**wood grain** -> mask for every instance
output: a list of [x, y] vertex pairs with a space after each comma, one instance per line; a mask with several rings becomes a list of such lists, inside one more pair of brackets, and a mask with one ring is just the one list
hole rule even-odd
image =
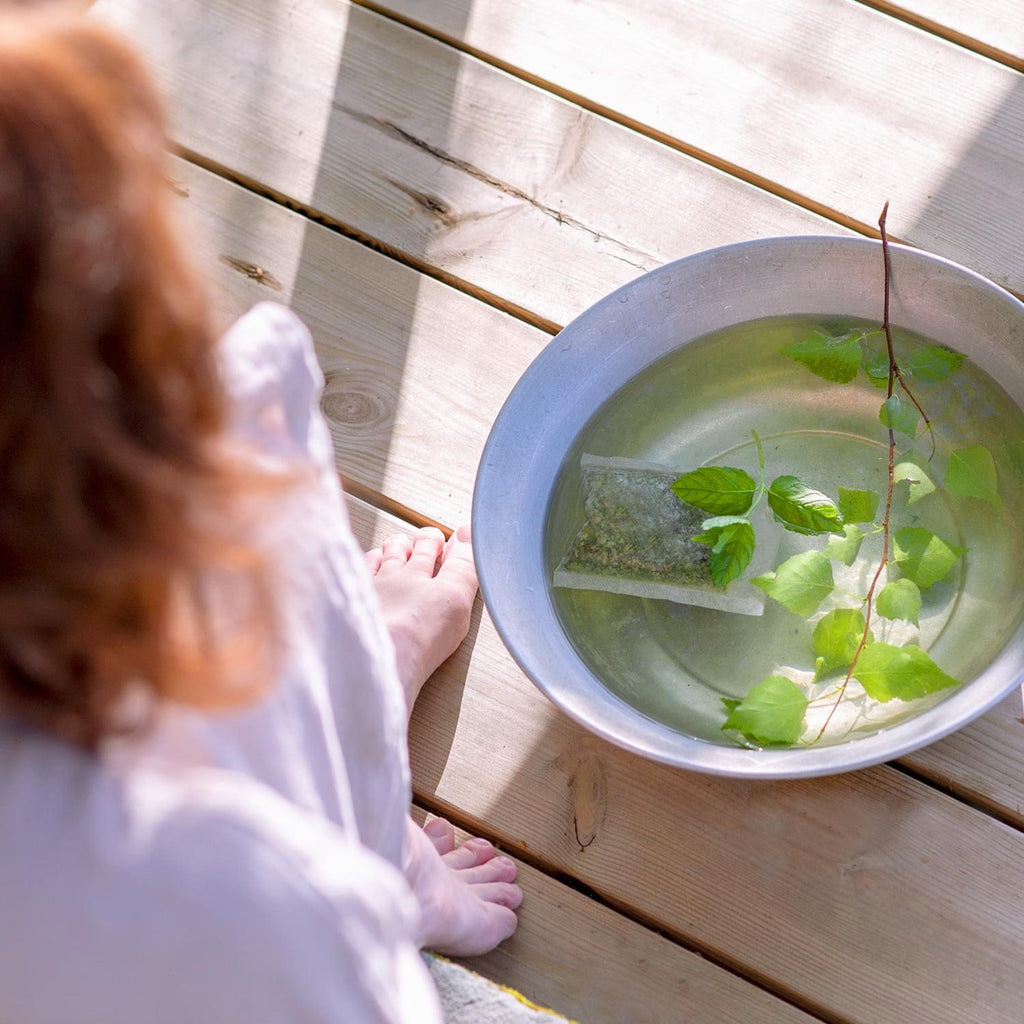
[[[186, 0], [157, 6], [150, 0], [97, 0], [96, 12], [123, 29], [150, 59], [169, 93], [179, 143], [444, 273], [529, 311], [542, 320], [562, 325], [606, 293], [666, 261], [729, 242], [773, 235], [840, 232], [840, 227], [362, 8], [333, 0], [298, 0], [288, 5], [255, 5], [237, 0]], [[208, 67], [230, 68], [230, 82], [205, 72]]]
[[976, 48], [1020, 71], [1024, 69], [1024, 19], [1018, 0], [980, 0], [966, 4], [958, 0], [899, 0], [895, 4], [885, 0], [865, 0], [869, 5], [903, 18], [928, 30], [940, 33], [971, 48]]
[[643, 0], [625, 5], [613, 0], [580, 3], [521, 0], [512, 6], [500, 0], [386, 0], [373, 6], [395, 13], [521, 73], [695, 151], [860, 224], [874, 225], [884, 200], [891, 201], [890, 233], [964, 264], [1016, 291], [1024, 291], [1024, 236], [1005, 220], [1005, 210], [1016, 208], [1024, 169], [1024, 83], [1016, 72], [851, 0], [764, 0], [756, 4], [710, 4], [697, 0]]

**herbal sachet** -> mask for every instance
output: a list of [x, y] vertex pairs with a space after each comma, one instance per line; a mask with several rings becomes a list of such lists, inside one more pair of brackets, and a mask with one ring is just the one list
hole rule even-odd
[[701, 533], [708, 514], [680, 500], [670, 488], [681, 472], [670, 468], [630, 459], [583, 454], [580, 462], [585, 521], [552, 576], [555, 587], [595, 590], [682, 603], [750, 615], [762, 615], [765, 595], [745, 581], [761, 569], [752, 563], [745, 575], [724, 588], [714, 586], [708, 564], [710, 548], [690, 539]]

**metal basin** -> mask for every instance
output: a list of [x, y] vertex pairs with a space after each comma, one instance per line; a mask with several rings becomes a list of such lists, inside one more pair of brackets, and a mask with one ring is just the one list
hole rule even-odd
[[[992, 660], [945, 699], [919, 714], [848, 742], [783, 749], [754, 750], [699, 738], [644, 713], [618, 695], [581, 656], [565, 628], [551, 591], [551, 559], [545, 540], [552, 504], [566, 460], [578, 455], [577, 440], [597, 412], [634, 377], [668, 355], [715, 331], [762, 318], [796, 315], [839, 316], [880, 322], [882, 313], [882, 260], [879, 242], [859, 238], [793, 237], [746, 242], [696, 254], [644, 275], [598, 302], [565, 328], [534, 361], [513, 390], [493, 426], [478, 470], [473, 509], [474, 548], [485, 601], [502, 639], [522, 669], [555, 704], [588, 729], [618, 745], [661, 762], [715, 774], [763, 778], [809, 777], [856, 769], [895, 758], [950, 733], [995, 704], [1024, 679], [1024, 624], [1016, 624]], [[892, 246], [891, 322], [961, 352], [1002, 387], [1019, 410], [1024, 408], [1024, 305], [995, 284], [947, 260], [901, 246]]]

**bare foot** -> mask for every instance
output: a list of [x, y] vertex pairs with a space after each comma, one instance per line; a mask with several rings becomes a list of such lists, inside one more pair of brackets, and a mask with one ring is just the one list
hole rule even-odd
[[481, 838], [471, 838], [456, 846], [452, 826], [443, 819], [434, 819], [421, 830], [409, 819], [405, 876], [420, 906], [419, 944], [441, 953], [459, 956], [472, 956], [488, 952], [513, 933], [517, 924], [515, 910], [523, 900], [522, 890], [515, 883], [517, 868], [513, 861], [497, 854], [491, 843]]
[[[460, 527], [446, 543], [440, 530], [425, 527], [412, 535], [395, 535], [365, 556], [374, 579], [384, 619], [394, 644], [398, 671], [410, 711], [425, 681], [465, 638], [478, 585], [468, 527]], [[498, 855], [489, 841], [472, 837], [456, 847], [453, 827], [445, 820], [436, 818], [421, 830], [409, 818], [404, 873], [421, 910], [417, 939], [420, 945], [451, 955], [476, 955], [489, 951], [514, 932], [517, 922], [515, 911], [524, 896], [515, 881], [517, 870], [513, 860]]]
[[440, 530], [430, 527], [421, 529], [411, 536], [401, 534], [388, 538], [381, 547], [366, 553], [366, 560], [374, 579], [385, 622], [394, 643], [398, 673], [404, 689], [409, 712], [424, 683], [439, 665], [454, 652], [468, 632], [472, 605], [478, 588], [468, 526], [462, 526], [446, 542]]

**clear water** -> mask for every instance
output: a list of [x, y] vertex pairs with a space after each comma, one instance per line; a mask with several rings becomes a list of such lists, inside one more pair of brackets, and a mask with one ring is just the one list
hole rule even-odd
[[[887, 436], [877, 417], [884, 394], [861, 375], [850, 385], [824, 382], [780, 351], [815, 328], [829, 331], [878, 326], [844, 319], [789, 317], [751, 322], [709, 335], [674, 352], [626, 383], [591, 419], [566, 457], [549, 509], [546, 544], [549, 568], [553, 570], [583, 521], [579, 460], [582, 453], [640, 459], [686, 471], [705, 465], [739, 466], [758, 478], [752, 429], [763, 439], [767, 481], [788, 473], [836, 498], [838, 486], [884, 492], [887, 480]], [[919, 631], [908, 624], [875, 619], [875, 639], [920, 644], [943, 670], [966, 683], [996, 656], [1024, 617], [1024, 590], [1019, 579], [1024, 560], [1024, 531], [1008, 526], [1024, 521], [1024, 416], [997, 383], [966, 360], [950, 379], [939, 384], [915, 383], [914, 392], [936, 428], [937, 452], [929, 465], [929, 436], [898, 439], [898, 456], [915, 450], [933, 478], [944, 475], [949, 451], [972, 444], [988, 446], [996, 461], [1003, 511], [973, 498], [959, 498], [939, 491], [908, 505], [906, 484], [897, 489], [891, 529], [920, 525], [969, 550], [946, 579], [925, 592]], [[725, 717], [721, 697], [742, 698], [751, 687], [776, 671], [810, 684], [814, 673], [810, 624], [769, 599], [760, 618], [666, 602], [590, 591], [552, 588], [552, 598], [566, 634], [599, 680], [635, 709], [685, 734], [726, 745], [736, 740], [720, 730]], [[875, 730], [933, 705], [953, 690], [913, 702], [873, 703], [854, 684], [822, 742], [836, 742]], [[881, 556], [881, 536], [865, 540], [858, 560], [849, 570], [833, 562], [838, 589], [862, 597]], [[803, 537], [780, 529], [765, 518], [753, 520], [760, 537], [777, 530], [777, 564], [801, 549], [823, 548], [828, 538]], [[897, 356], [928, 340], [897, 329], [894, 335]], [[809, 715], [806, 739], [816, 736], [828, 707]], [[851, 608], [857, 600], [848, 596], [825, 602], [816, 618], [837, 603]]]

